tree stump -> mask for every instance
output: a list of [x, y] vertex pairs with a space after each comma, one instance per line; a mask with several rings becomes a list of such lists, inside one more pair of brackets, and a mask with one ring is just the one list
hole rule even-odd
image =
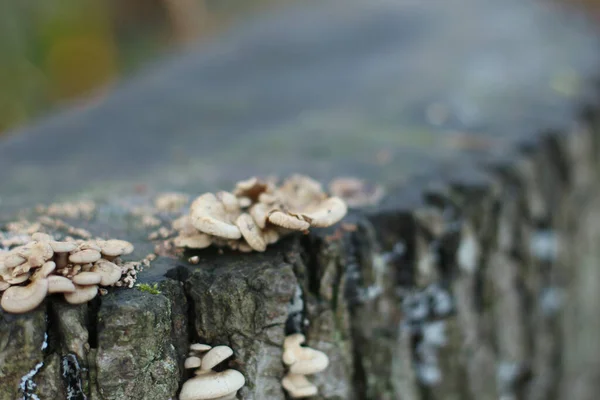
[[[600, 367], [598, 296], [598, 157], [600, 130], [595, 76], [600, 65], [596, 34], [578, 14], [534, 2], [465, 0], [452, 2], [330, 2], [292, 7], [240, 26], [196, 51], [175, 57], [124, 84], [107, 97], [78, 110], [67, 111], [0, 142], [0, 210], [3, 222], [35, 216], [32, 205], [88, 197], [98, 202], [94, 218], [69, 221], [97, 235], [127, 239], [135, 244], [138, 259], [155, 248], [134, 210], [161, 191], [178, 190], [193, 194], [230, 188], [235, 181], [254, 175], [305, 173], [325, 182], [337, 176], [356, 176], [384, 186], [386, 195], [379, 205], [352, 210], [342, 225], [284, 239], [261, 254], [219, 253], [213, 250], [194, 251], [179, 259], [160, 257], [140, 275], [138, 282], [157, 284], [159, 293], [116, 288], [86, 305], [74, 306], [52, 297], [34, 312], [18, 316], [0, 312], [0, 399], [174, 399], [188, 374], [182, 369], [189, 343], [227, 344], [235, 350], [229, 365], [244, 374], [247, 383], [237, 397], [249, 400], [286, 399], [279, 380], [283, 377], [282, 344], [286, 333], [303, 331], [310, 346], [328, 354], [331, 366], [311, 379], [319, 388], [317, 399], [592, 399], [597, 392]], [[200, 257], [197, 266], [186, 261], [192, 255]]]

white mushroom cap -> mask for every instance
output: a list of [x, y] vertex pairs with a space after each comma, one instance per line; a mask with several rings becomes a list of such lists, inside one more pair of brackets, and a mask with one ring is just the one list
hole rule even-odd
[[296, 356], [297, 360], [290, 367], [289, 371], [294, 374], [311, 375], [323, 371], [329, 364], [329, 360], [326, 354], [320, 351], [306, 347], [299, 347], [299, 351], [297, 351]]
[[288, 373], [281, 381], [283, 387], [288, 393], [291, 398], [301, 398], [305, 397], [314, 396], [318, 394], [318, 388], [313, 384], [303, 375], [294, 374]]
[[95, 272], [81, 272], [72, 278], [73, 283], [77, 285], [83, 285], [81, 286], [91, 285], [95, 285], [100, 283], [102, 279], [102, 274]]
[[99, 252], [101, 251], [101, 247], [99, 246], [97, 242], [88, 240], [89, 241], [79, 241], [78, 250], [94, 250]]
[[75, 285], [75, 291], [71, 293], [65, 293], [64, 297], [67, 302], [71, 304], [82, 304], [87, 302], [93, 299], [97, 295], [98, 291], [98, 286], [96, 285], [85, 286]]
[[272, 211], [272, 207], [268, 206], [263, 203], [255, 203], [249, 210], [250, 214], [256, 223], [261, 229], [265, 228], [267, 221], [269, 212]]
[[49, 286], [48, 287], [48, 293], [52, 294], [53, 293], [72, 293], [76, 290], [75, 286], [70, 279], [59, 275], [52, 275], [47, 278]]
[[29, 273], [23, 273], [14, 277], [5, 277], [4, 280], [12, 285], [17, 285], [22, 283], [26, 281], [30, 278], [31, 274], [31, 273], [27, 272]]
[[185, 370], [186, 369], [191, 369], [198, 368], [201, 366], [202, 362], [200, 358], [196, 356], [191, 356], [187, 358], [186, 359], [184, 365]]
[[11, 285], [7, 282], [0, 278], [0, 292], [4, 291], [10, 287]]
[[303, 212], [303, 216], [307, 217], [311, 221], [309, 225], [316, 227], [327, 227], [333, 225], [341, 220], [347, 214], [347, 207], [344, 201], [337, 197], [330, 197], [317, 205], [313, 209], [308, 212]]
[[263, 237], [261, 230], [250, 215], [246, 213], [242, 213], [236, 221], [236, 223], [248, 245], [253, 249], [257, 251], [261, 252], [265, 251], [267, 245]]
[[233, 355], [233, 351], [230, 347], [226, 346], [214, 346], [202, 359], [202, 363], [201, 370], [205, 371], [210, 370], [223, 361]]
[[239, 212], [240, 205], [236, 196], [229, 192], [221, 191], [216, 193], [217, 199], [222, 203], [224, 207], [226, 212]]
[[55, 263], [51, 261], [46, 261], [38, 271], [38, 273], [41, 277], [46, 278], [54, 271], [56, 267]]
[[204, 233], [196, 232], [195, 234], [188, 236], [184, 236], [180, 235], [174, 238], [174, 243], [176, 247], [185, 247], [193, 249], [202, 249], [210, 246], [212, 242], [212, 239], [210, 235]]
[[4, 264], [6, 268], [13, 268], [18, 266], [22, 264], [26, 261], [26, 258], [19, 255], [20, 254], [12, 253], [13, 252], [10, 253], [4, 257]]
[[98, 261], [101, 257], [100, 252], [92, 249], [84, 249], [74, 253], [69, 256], [69, 261], [73, 263], [80, 264], [92, 263]]
[[186, 236], [190, 236], [199, 233], [192, 223], [190, 215], [183, 215], [172, 222], [173, 229], [177, 230], [182, 235]]
[[[228, 214], [223, 204], [218, 200], [214, 194], [209, 193], [200, 196], [192, 203], [191, 210], [191, 215], [192, 223], [197, 230], [215, 236], [228, 239], [237, 239], [241, 238], [241, 233], [237, 227], [231, 223], [232, 218]], [[238, 216], [236, 214], [233, 219]]]
[[48, 242], [38, 242], [33, 244], [29, 253], [28, 262], [29, 260], [30, 265], [34, 267], [38, 267], [42, 265], [46, 261], [53, 257], [53, 252], [52, 248]]
[[77, 245], [73, 242], [50, 241], [49, 244], [55, 253], [67, 253], [73, 251], [77, 248]]
[[122, 272], [120, 267], [113, 263], [109, 261], [101, 259], [93, 266], [91, 270], [93, 273], [97, 273], [101, 275], [100, 284], [104, 286], [110, 286], [116, 283], [121, 278]]
[[202, 400], [215, 399], [235, 393], [245, 384], [245, 377], [239, 372], [233, 369], [229, 369], [219, 373], [212, 372], [192, 378], [185, 382], [180, 393], [179, 400]]
[[48, 281], [45, 279], [36, 279], [26, 286], [12, 286], [5, 290], [0, 301], [0, 305], [6, 312], [13, 313], [24, 313], [33, 310], [41, 304], [46, 296], [48, 291]]
[[98, 244], [100, 248], [101, 253], [110, 257], [114, 257], [122, 255], [126, 255], [132, 253], [135, 247], [130, 243], [126, 241], [122, 240], [117, 240], [113, 239], [99, 242]]
[[273, 224], [287, 229], [301, 231], [306, 231], [310, 226], [309, 222], [300, 219], [294, 216], [288, 214], [281, 211], [273, 211], [268, 217], [269, 222]]
[[202, 352], [210, 350], [213, 347], [211, 346], [206, 344], [196, 343], [195, 343], [190, 345], [190, 350], [195, 351]]
[[36, 232], [31, 235], [32, 240], [40, 242], [45, 242], [52, 241], [53, 239], [51, 236], [45, 233], [40, 232]]

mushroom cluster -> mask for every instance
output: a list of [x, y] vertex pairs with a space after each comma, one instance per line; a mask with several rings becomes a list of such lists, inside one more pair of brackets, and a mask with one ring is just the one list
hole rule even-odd
[[300, 345], [305, 342], [305, 335], [298, 333], [287, 336], [284, 341], [283, 363], [288, 367], [288, 372], [282, 380], [282, 386], [288, 393], [291, 398], [301, 398], [313, 396], [318, 394], [318, 388], [307, 379], [305, 375], [311, 375], [322, 371], [328, 367], [329, 360], [326, 354], [320, 351]]
[[191, 345], [189, 356], [185, 361], [185, 369], [196, 369], [194, 377], [186, 381], [182, 387], [178, 400], [228, 400], [235, 399], [238, 390], [244, 386], [245, 382], [245, 378], [239, 371], [231, 369], [226, 369], [220, 372], [212, 371], [216, 366], [228, 358], [233, 355], [233, 350], [227, 346], [218, 346], [212, 347], [208, 345], [196, 343]]
[[308, 177], [300, 175], [293, 175], [277, 187], [274, 183], [254, 178], [239, 182], [233, 192], [206, 193], [195, 199], [191, 205], [189, 214], [185, 215], [174, 221], [173, 228], [179, 233], [174, 240], [174, 246], [201, 249], [213, 245], [230, 248], [244, 252], [256, 251], [263, 252], [269, 244], [275, 243], [280, 237], [295, 231], [307, 232], [310, 227], [328, 227], [338, 222], [345, 216], [347, 209], [345, 202], [338, 197], [330, 197], [324, 191], [320, 183]]
[[0, 301], [0, 305], [4, 311], [11, 313], [24, 313], [32, 310], [41, 304], [48, 294], [62, 293], [67, 303], [80, 304], [90, 301], [99, 293], [99, 286], [115, 286], [122, 277], [121, 255], [130, 254], [133, 250], [133, 244], [120, 240], [105, 240], [87, 241], [81, 240], [57, 241], [47, 234], [38, 232], [31, 235], [31, 240], [27, 243], [0, 254], [0, 292], [4, 292]]

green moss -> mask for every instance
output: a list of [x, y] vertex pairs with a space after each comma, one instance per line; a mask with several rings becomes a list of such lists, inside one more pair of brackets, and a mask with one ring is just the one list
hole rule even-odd
[[152, 285], [144, 283], [140, 284], [136, 284], [136, 288], [141, 291], [156, 295], [161, 294], [161, 292], [158, 288], [158, 284], [156, 282]]

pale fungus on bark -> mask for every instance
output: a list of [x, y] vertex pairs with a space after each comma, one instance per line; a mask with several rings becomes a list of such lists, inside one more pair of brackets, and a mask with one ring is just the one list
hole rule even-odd
[[4, 311], [17, 314], [28, 312], [33, 310], [41, 304], [46, 296], [48, 291], [48, 280], [40, 277], [39, 279], [34, 279], [26, 286], [12, 286], [4, 291], [0, 304]]
[[385, 193], [383, 189], [380, 185], [370, 183], [362, 179], [351, 177], [341, 177], [330, 182], [329, 186], [329, 190], [333, 195], [342, 199], [350, 207], [356, 208], [370, 206], [378, 204], [381, 200]]
[[186, 359], [184, 363], [184, 368], [187, 369], [193, 369], [198, 368], [201, 366], [202, 362], [201, 363], [201, 358], [195, 356], [191, 356], [187, 358]]
[[[128, 242], [120, 240], [101, 240], [97, 241], [68, 239], [57, 241], [51, 235], [40, 232], [32, 232], [29, 240], [6, 252], [0, 253], [0, 291], [2, 295], [0, 305], [4, 311], [11, 313], [22, 313], [32, 310], [38, 306], [48, 294], [62, 293], [68, 303], [81, 304], [93, 299], [100, 290], [98, 286], [118, 286], [121, 280], [126, 281], [124, 286], [134, 286], [137, 267], [125, 268], [118, 256], [131, 253], [134, 247]], [[106, 253], [106, 257], [115, 257], [114, 263], [101, 258], [101, 251]], [[150, 261], [145, 261], [144, 265], [148, 265]]]
[[228, 212], [224, 204], [218, 200], [214, 194], [207, 193], [197, 198], [192, 204], [191, 209], [191, 221], [195, 228], [201, 232], [218, 237], [229, 239], [237, 239], [241, 238], [241, 233], [237, 227], [232, 223], [237, 217], [236, 213]]
[[48, 293], [52, 294], [55, 293], [70, 293], [75, 292], [76, 289], [75, 286], [71, 280], [65, 277], [57, 275], [53, 275], [48, 277], [48, 281], [49, 285], [48, 289]]
[[347, 207], [343, 200], [338, 197], [329, 197], [324, 191], [320, 183], [308, 177], [294, 174], [278, 187], [275, 182], [252, 178], [238, 183], [232, 192], [205, 193], [192, 202], [189, 215], [184, 215], [173, 222], [172, 228], [179, 233], [172, 241], [176, 248], [203, 248], [212, 245], [219, 247], [227, 247], [242, 252], [265, 251], [268, 245], [274, 243], [282, 237], [295, 231], [306, 233], [312, 227], [328, 227], [340, 221], [346, 215]]
[[65, 293], [64, 297], [66, 301], [71, 304], [82, 304], [86, 303], [96, 297], [98, 293], [98, 286], [96, 285], [83, 286], [75, 284], [75, 292]]
[[326, 369], [329, 364], [329, 360], [326, 354], [320, 351], [300, 345], [305, 342], [305, 338], [303, 334], [297, 333], [286, 337], [284, 341], [284, 350], [282, 358], [283, 362], [288, 368], [288, 372], [282, 380], [282, 386], [292, 398], [301, 398], [316, 395], [318, 392], [317, 387], [308, 381], [304, 376], [315, 374]]
[[93, 263], [97, 261], [101, 258], [101, 254], [99, 251], [92, 249], [83, 249], [73, 253], [69, 256], [69, 260], [71, 263], [82, 264], [89, 263]]
[[233, 355], [233, 350], [227, 346], [216, 346], [213, 348], [207, 345], [197, 343], [190, 346], [190, 356], [185, 360], [184, 367], [187, 369], [197, 368], [194, 377], [186, 381], [182, 387], [178, 400], [220, 400], [235, 399], [237, 392], [245, 383], [245, 377], [239, 372], [232, 369], [227, 369], [221, 372], [211, 370], [217, 365]]

